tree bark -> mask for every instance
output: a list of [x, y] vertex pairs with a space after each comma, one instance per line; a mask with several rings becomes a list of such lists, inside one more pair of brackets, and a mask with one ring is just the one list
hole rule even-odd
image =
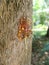
[[[31, 56], [32, 42], [32, 34], [28, 35], [30, 36], [26, 38], [26, 42], [25, 39], [22, 39], [22, 41], [19, 40], [17, 36], [18, 30], [19, 19], [23, 16], [27, 17], [27, 20], [28, 18], [31, 24], [30, 25], [30, 30], [32, 26], [32, 0], [0, 0], [0, 65], [31, 65]], [[26, 48], [27, 45], [27, 50]]]
[[49, 38], [49, 25], [47, 31], [47, 32], [45, 36], [48, 38]]

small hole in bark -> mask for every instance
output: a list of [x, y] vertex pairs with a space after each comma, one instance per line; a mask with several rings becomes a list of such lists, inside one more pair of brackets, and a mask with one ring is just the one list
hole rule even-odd
[[1, 34], [1, 29], [0, 32]]
[[11, 0], [11, 3], [13, 3], [13, 0]]

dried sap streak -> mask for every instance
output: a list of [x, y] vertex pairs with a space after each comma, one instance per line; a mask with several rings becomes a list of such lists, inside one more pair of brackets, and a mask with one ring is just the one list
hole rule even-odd
[[30, 26], [26, 18], [24, 17], [22, 17], [19, 22], [18, 29], [18, 35], [17, 33], [18, 38], [22, 40], [23, 39], [26, 37], [28, 37], [30, 35], [31, 31], [29, 28], [30, 28]]

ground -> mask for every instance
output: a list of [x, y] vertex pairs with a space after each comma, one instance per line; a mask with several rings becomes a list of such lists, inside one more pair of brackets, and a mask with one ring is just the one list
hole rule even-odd
[[44, 36], [43, 36], [39, 38], [35, 38], [33, 39], [32, 48], [32, 65], [49, 65], [49, 38], [47, 38]]

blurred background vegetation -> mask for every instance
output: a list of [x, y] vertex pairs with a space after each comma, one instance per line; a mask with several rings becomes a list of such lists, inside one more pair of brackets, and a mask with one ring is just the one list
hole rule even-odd
[[34, 25], [33, 26], [33, 36], [34, 34], [33, 38], [32, 49], [32, 65], [49, 65], [49, 0], [33, 0], [33, 17], [32, 15]]
[[33, 29], [34, 33], [34, 35], [38, 35], [36, 36], [40, 35], [44, 35], [48, 32], [47, 31], [49, 24], [49, 0], [33, 0], [33, 17], [32, 15], [34, 25]]

